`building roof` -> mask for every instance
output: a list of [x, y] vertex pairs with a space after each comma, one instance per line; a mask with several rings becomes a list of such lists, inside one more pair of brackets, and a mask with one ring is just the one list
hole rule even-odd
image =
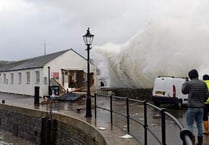
[[0, 68], [0, 72], [4, 72], [13, 71], [29, 69], [41, 68], [46, 64], [57, 57], [61, 55], [70, 50], [73, 50], [75, 52], [73, 49], [68, 49], [66, 50], [57, 52], [46, 55], [44, 55], [36, 57], [23, 60], [13, 62], [6, 65], [4, 65], [1, 67]]

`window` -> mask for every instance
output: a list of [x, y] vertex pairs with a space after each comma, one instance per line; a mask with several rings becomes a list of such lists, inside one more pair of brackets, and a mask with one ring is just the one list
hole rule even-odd
[[44, 77], [44, 84], [47, 85], [47, 77]]
[[39, 71], [35, 71], [36, 77], [36, 84], [39, 84], [40, 82], [40, 72]]
[[19, 84], [23, 83], [22, 82], [22, 73], [20, 71], [18, 74], [19, 80]]
[[11, 84], [14, 84], [14, 75], [15, 74], [11, 73]]
[[6, 74], [2, 75], [4, 76], [4, 84], [7, 84], [7, 81]]
[[26, 72], [26, 83], [29, 84], [30, 84], [30, 72]]

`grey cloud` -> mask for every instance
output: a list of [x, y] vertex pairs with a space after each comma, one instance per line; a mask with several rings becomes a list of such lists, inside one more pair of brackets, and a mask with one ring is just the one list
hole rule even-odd
[[[27, 56], [29, 57], [42, 54], [43, 48], [43, 44], [45, 40], [47, 43], [47, 48], [48, 52], [56, 51], [71, 48], [85, 55], [85, 51], [82, 36], [86, 32], [87, 27], [91, 27], [91, 32], [95, 34], [94, 45], [103, 45], [108, 42], [119, 43], [125, 43], [129, 39], [138, 33], [143, 31], [146, 25], [154, 20], [162, 18], [189, 19], [194, 23], [201, 22], [208, 26], [209, 17], [208, 16], [208, 11], [209, 2], [205, 0], [152, 0], [78, 0], [2, 0], [0, 3], [0, 29], [1, 33], [0, 38], [1, 45], [0, 46], [0, 58], [7, 59], [20, 59]], [[11, 50], [14, 52], [23, 52], [21, 53], [16, 53], [15, 56], [11, 56]]]

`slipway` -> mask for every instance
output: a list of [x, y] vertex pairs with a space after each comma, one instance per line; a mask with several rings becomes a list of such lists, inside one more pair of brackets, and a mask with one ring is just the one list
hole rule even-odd
[[69, 92], [63, 95], [58, 98], [59, 101], [75, 101], [80, 99], [85, 96], [84, 94]]

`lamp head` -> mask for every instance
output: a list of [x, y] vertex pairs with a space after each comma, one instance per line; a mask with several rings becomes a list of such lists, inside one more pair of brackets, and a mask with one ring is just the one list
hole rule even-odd
[[91, 45], [93, 41], [94, 35], [90, 33], [90, 29], [88, 28], [86, 33], [87, 34], [83, 35], [83, 38], [85, 45], [90, 46]]

